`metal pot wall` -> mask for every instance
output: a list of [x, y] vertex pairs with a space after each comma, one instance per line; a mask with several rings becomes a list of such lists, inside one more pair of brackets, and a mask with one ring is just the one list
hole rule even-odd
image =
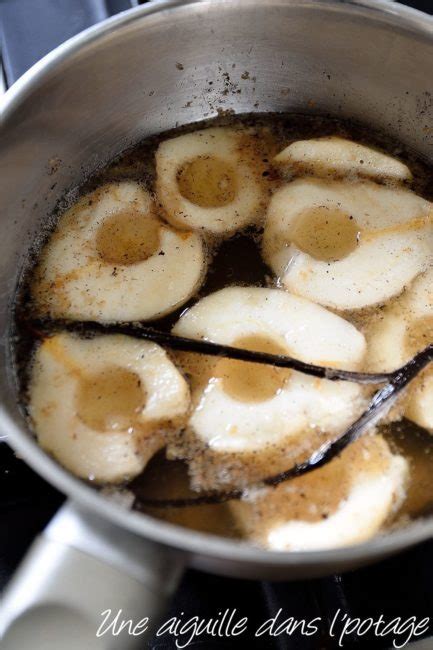
[[71, 498], [33, 547], [4, 596], [0, 614], [6, 648], [132, 648], [143, 644], [146, 634], [95, 638], [103, 609], [123, 609], [124, 617], [158, 619], [186, 564], [229, 575], [274, 579], [306, 578], [360, 566], [396, 552], [433, 534], [433, 521], [424, 521], [353, 548], [307, 553], [275, 553], [177, 527], [122, 508], [66, 472], [36, 445], [17, 405], [17, 391], [9, 345], [11, 306], [18, 279], [35, 237], [62, 196], [96, 168], [145, 136], [216, 115], [220, 111], [250, 112], [279, 111], [327, 113], [357, 120], [384, 131], [433, 162], [433, 20], [418, 12], [388, 2], [321, 0], [207, 0], [184, 2], [154, 2], [118, 16], [71, 39], [33, 67], [8, 92], [3, 105], [0, 144], [1, 228], [0, 251], [0, 388], [1, 394], [0, 427], [20, 455], [40, 474]]

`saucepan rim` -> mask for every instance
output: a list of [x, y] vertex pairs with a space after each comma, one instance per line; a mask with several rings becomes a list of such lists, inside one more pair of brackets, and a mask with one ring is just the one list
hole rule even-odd
[[[376, 538], [362, 544], [338, 549], [302, 552], [281, 552], [264, 550], [244, 542], [195, 531], [157, 519], [139, 512], [132, 511], [116, 503], [71, 474], [43, 451], [25, 429], [18, 424], [0, 403], [0, 420], [3, 429], [8, 435], [7, 441], [24, 460], [45, 479], [84, 508], [92, 511], [119, 526], [141, 536], [169, 547], [209, 559], [228, 560], [238, 563], [259, 565], [263, 568], [287, 567], [304, 565], [312, 568], [335, 564], [352, 564], [361, 563], [369, 558], [379, 557], [396, 552], [433, 536], [433, 518], [415, 522], [409, 526]], [[37, 86], [46, 79], [57, 66], [87, 46], [139, 19], [162, 12], [168, 16], [175, 10], [185, 10], [192, 5], [208, 5], [218, 3], [222, 5], [289, 5], [313, 8], [344, 10], [355, 10], [370, 18], [397, 21], [401, 27], [411, 30], [420, 37], [424, 36], [433, 41], [433, 18], [416, 10], [385, 0], [155, 0], [148, 4], [128, 10], [86, 30], [64, 43], [48, 54], [21, 77], [5, 95], [2, 100], [1, 113], [6, 127], [8, 118]]]

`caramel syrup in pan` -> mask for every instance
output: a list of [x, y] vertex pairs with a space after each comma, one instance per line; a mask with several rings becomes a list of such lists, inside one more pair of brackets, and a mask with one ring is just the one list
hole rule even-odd
[[[226, 504], [160, 509], [147, 507], [141, 502], [148, 498], [171, 499], [197, 495], [190, 490], [186, 464], [180, 461], [167, 461], [162, 450], [151, 460], [143, 473], [128, 485], [117, 490], [134, 496], [134, 507], [159, 518], [198, 530], [231, 537], [241, 536]], [[271, 142], [269, 155], [282, 149], [294, 140], [331, 135], [338, 135], [380, 148], [398, 156], [408, 163], [414, 175], [413, 190], [428, 199], [433, 200], [432, 170], [422, 161], [383, 136], [363, 127], [329, 118], [298, 115], [268, 115], [256, 117], [218, 118], [212, 125], [228, 124], [241, 122], [258, 130], [259, 134]], [[169, 331], [181, 313], [197, 299], [226, 286], [273, 286], [272, 274], [260, 255], [260, 231], [250, 228], [216, 245], [205, 282], [193, 300], [165, 318], [152, 322], [152, 326]], [[397, 423], [381, 425], [381, 429], [393, 449], [409, 459], [411, 476], [406, 499], [391, 525], [402, 525], [412, 518], [433, 514], [433, 436], [405, 419]], [[342, 259], [356, 247], [358, 233], [357, 223], [341, 211], [327, 212], [325, 227], [321, 208], [300, 216], [294, 228], [293, 239], [298, 248], [323, 261]], [[155, 178], [154, 154], [159, 142], [173, 136], [204, 127], [203, 123], [148, 139], [125, 153], [85, 183], [81, 189], [84, 194], [108, 181], [130, 179], [140, 181], [152, 192]], [[230, 202], [236, 194], [236, 177], [217, 159], [212, 159], [196, 168], [184, 167], [177, 180], [183, 195], [202, 207], [220, 206]], [[291, 371], [222, 359], [218, 362], [214, 372], [225, 378], [225, 390], [238, 399], [248, 402], [266, 399], [278, 390]], [[101, 233], [97, 245], [103, 258], [114, 263], [131, 264], [150, 255], [158, 247], [158, 233], [154, 223], [135, 222], [120, 235], [116, 216]], [[106, 374], [93, 379], [101, 384], [101, 389], [108, 401], [94, 407], [87, 399], [89, 392], [84, 385], [79, 392], [80, 410], [90, 426], [105, 426], [104, 404], [115, 404], [119, 417], [126, 418], [141, 405], [143, 397], [125, 371], [125, 377], [116, 376], [115, 380], [124, 382], [118, 391], [111, 387], [109, 368]], [[32, 268], [30, 264], [18, 294], [16, 309], [16, 332], [15, 351], [24, 404], [26, 393], [26, 368], [34, 343], [22, 323], [31, 310], [27, 287]], [[430, 321], [408, 334], [414, 352], [433, 340], [433, 327]], [[275, 353], [281, 352], [267, 340], [249, 337], [235, 342], [240, 347]], [[362, 330], [375, 314], [370, 310], [355, 314], [347, 313], [341, 314]], [[116, 243], [119, 235], [128, 238], [119, 248], [128, 250], [128, 259], [120, 259]], [[264, 172], [264, 181], [273, 184], [272, 172]], [[127, 395], [126, 401], [118, 397]]]

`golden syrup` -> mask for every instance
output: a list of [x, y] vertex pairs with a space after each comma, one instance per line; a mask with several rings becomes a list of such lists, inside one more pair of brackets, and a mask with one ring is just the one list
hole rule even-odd
[[354, 218], [350, 215], [335, 207], [330, 208], [323, 206], [319, 206], [304, 211], [297, 218], [289, 234], [291, 242], [300, 250], [317, 260], [329, 262], [345, 258], [356, 249], [359, 238], [359, 229]]
[[409, 356], [412, 357], [423, 349], [428, 345], [433, 342], [433, 316], [428, 315], [417, 319], [407, 327], [405, 337], [405, 348]]
[[129, 370], [115, 366], [109, 366], [102, 371], [80, 377], [76, 398], [76, 407], [78, 415], [83, 423], [92, 429], [99, 431], [127, 430], [133, 428], [137, 423], [138, 416], [145, 406], [146, 396], [140, 380], [137, 374]]
[[177, 179], [179, 190], [183, 197], [202, 208], [213, 208], [222, 207], [232, 203], [236, 196], [237, 192], [237, 178], [235, 169], [227, 162], [218, 158], [207, 156], [200, 156], [185, 164], [178, 174]]
[[397, 515], [397, 519], [422, 517], [433, 513], [433, 494], [432, 479], [433, 457], [433, 435], [409, 420], [405, 420], [381, 427], [385, 436], [393, 449], [404, 456], [409, 461], [409, 479], [406, 497]]
[[[251, 117], [222, 117], [211, 125], [247, 126], [257, 134], [257, 144], [266, 139], [266, 146], [257, 148], [257, 170], [271, 193], [283, 181], [271, 166], [272, 152], [276, 153], [295, 140], [332, 135], [337, 135], [393, 152], [397, 144], [359, 126], [327, 118], [297, 115], [258, 115]], [[146, 498], [173, 499], [197, 495], [191, 491], [187, 465], [179, 461], [167, 460], [162, 452], [150, 461], [144, 472], [127, 487], [135, 496], [135, 508], [170, 522], [219, 535], [240, 536], [228, 504], [184, 508], [157, 509], [142, 505]], [[137, 416], [146, 403], [146, 394], [136, 375], [128, 370], [112, 367], [81, 380], [76, 403], [77, 410], [82, 420], [96, 430], [137, 425]], [[290, 378], [290, 371], [184, 353], [172, 355], [175, 362], [185, 373], [192, 388], [214, 375], [223, 378], [225, 390], [239, 400], [253, 402], [271, 398]], [[223, 242], [211, 242], [213, 249], [207, 277], [197, 296], [202, 297], [227, 286], [275, 286], [270, 279], [272, 275], [261, 255], [260, 228], [247, 230]], [[332, 261], [344, 258], [356, 248], [360, 232], [354, 219], [342, 210], [318, 207], [301, 215], [290, 234], [292, 243], [318, 260]], [[396, 426], [386, 427], [386, 437], [393, 447], [408, 459], [411, 467], [411, 477], [407, 498], [398, 516], [420, 517], [433, 509], [433, 492], [431, 479], [433, 467], [433, 436], [404, 420]], [[97, 247], [101, 260], [117, 264], [134, 264], [152, 255], [159, 247], [160, 223], [153, 215], [137, 220], [133, 211], [114, 216], [103, 224], [97, 234]], [[178, 175], [178, 187], [185, 198], [204, 208], [219, 208], [235, 201], [239, 182], [233, 167], [224, 160], [214, 157], [199, 157], [184, 165]], [[204, 128], [202, 123], [150, 138], [127, 152], [88, 181], [82, 189], [84, 194], [108, 182], [129, 179], [138, 181], [153, 193], [155, 176], [154, 154], [159, 142], [184, 132]], [[292, 512], [313, 521], [334, 511], [342, 493], [340, 484], [329, 492], [317, 476], [302, 490], [303, 481], [284, 484], [288, 491], [295, 489]], [[25, 403], [27, 368], [35, 342], [21, 323], [32, 309], [24, 282], [18, 299], [16, 311], [18, 337], [16, 352]], [[433, 200], [431, 170], [421, 161], [409, 155], [408, 162], [414, 174], [413, 190], [428, 199]], [[414, 352], [433, 340], [433, 325], [421, 321], [407, 332], [406, 345]], [[236, 340], [236, 346], [277, 353], [288, 351], [256, 337]], [[374, 317], [373, 310], [343, 315], [363, 330]], [[169, 331], [181, 314], [182, 308], [151, 324], [155, 328]], [[280, 507], [276, 503], [275, 518]], [[31, 268], [26, 280], [31, 280]], [[341, 468], [341, 478], [347, 469]]]
[[[265, 401], [275, 396], [283, 387], [290, 376], [291, 371], [275, 367], [227, 359], [223, 359], [217, 363], [214, 374], [215, 378], [222, 378], [224, 391], [231, 397], [242, 402], [253, 403]], [[288, 354], [288, 350], [276, 343], [269, 338], [255, 335], [240, 338], [231, 343], [234, 347], [272, 354], [281, 355]]]
[[159, 247], [161, 223], [152, 214], [144, 215], [133, 210], [118, 212], [109, 217], [100, 225], [96, 235], [96, 248], [103, 261], [110, 264], [129, 265], [144, 261], [156, 253]]

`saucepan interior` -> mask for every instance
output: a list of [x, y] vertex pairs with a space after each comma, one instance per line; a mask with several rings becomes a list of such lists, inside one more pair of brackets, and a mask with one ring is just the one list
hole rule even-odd
[[134, 532], [189, 553], [193, 565], [229, 574], [271, 578], [308, 577], [367, 563], [432, 535], [433, 521], [424, 521], [359, 547], [318, 553], [273, 553], [173, 526], [116, 506], [90, 487], [72, 477], [37, 447], [17, 406], [17, 387], [10, 356], [9, 337], [11, 307], [17, 282], [38, 237], [62, 199], [90, 173], [143, 137], [227, 112], [243, 113], [276, 111], [329, 114], [358, 121], [388, 134], [427, 159], [433, 155], [433, 102], [428, 90], [433, 58], [433, 21], [421, 14], [390, 3], [308, 0], [205, 0], [201, 2], [158, 2], [133, 10], [79, 35], [46, 57], [14, 86], [5, 102], [1, 140], [1, 192], [2, 200], [0, 256], [1, 395], [1, 428], [10, 442], [30, 465], [52, 483], [79, 502]]

